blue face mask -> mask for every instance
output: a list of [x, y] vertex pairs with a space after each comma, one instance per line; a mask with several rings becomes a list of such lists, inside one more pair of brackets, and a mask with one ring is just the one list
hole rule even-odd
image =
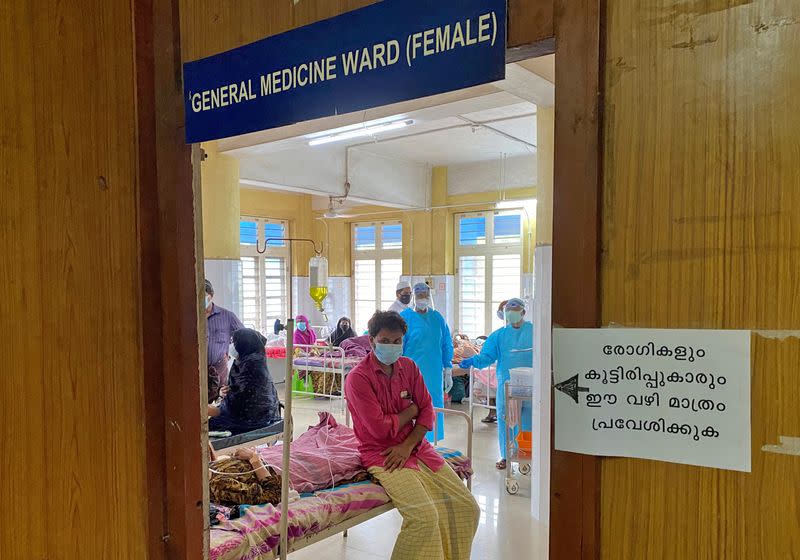
[[233, 343], [230, 343], [228, 353], [229, 356], [235, 360], [239, 360], [239, 355]]
[[398, 361], [402, 354], [403, 348], [403, 344], [387, 344], [377, 343], [374, 350], [376, 358], [382, 363], [387, 365], [391, 365]]
[[505, 319], [506, 323], [510, 324], [514, 324], [519, 323], [522, 319], [522, 313], [518, 311], [505, 310]]
[[304, 332], [307, 330], [307, 326], [305, 322], [298, 322], [297, 325], [297, 329], [302, 332]]

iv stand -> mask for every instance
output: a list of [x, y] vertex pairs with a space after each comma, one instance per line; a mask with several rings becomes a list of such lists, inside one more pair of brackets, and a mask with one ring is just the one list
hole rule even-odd
[[[269, 238], [265, 240], [263, 251], [257, 244], [256, 249], [259, 254], [266, 252], [268, 243], [272, 241], [283, 241], [288, 243], [289, 274], [288, 305], [288, 317], [286, 321], [287, 340], [286, 345], [286, 374], [285, 383], [283, 447], [282, 452], [282, 477], [289, 481], [290, 465], [290, 452], [288, 442], [291, 441], [293, 432], [292, 409], [293, 341], [293, 336], [295, 322], [292, 307], [292, 282], [293, 262], [292, 249], [294, 243], [310, 243], [316, 255], [321, 255], [322, 249], [318, 250], [317, 245], [313, 240], [305, 238]], [[286, 559], [289, 551], [288, 530], [289, 484], [282, 484], [281, 497], [280, 542], [280, 556], [282, 560]]]

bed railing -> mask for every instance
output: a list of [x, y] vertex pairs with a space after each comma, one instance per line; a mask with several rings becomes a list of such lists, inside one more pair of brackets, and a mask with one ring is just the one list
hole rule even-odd
[[[346, 408], [344, 393], [344, 384], [346, 375], [345, 360], [345, 351], [339, 347], [318, 345], [293, 344], [292, 348], [300, 350], [300, 355], [292, 359], [292, 370], [287, 375], [287, 391], [291, 390], [295, 394], [307, 397], [326, 397], [332, 399], [339, 399], [342, 405], [341, 409], [343, 413]], [[318, 392], [312, 387], [311, 391], [294, 391], [293, 386], [294, 371], [305, 373], [306, 381], [313, 383], [315, 373], [322, 373], [322, 392]], [[340, 382], [340, 395], [331, 394], [338, 378]], [[313, 360], [319, 360], [322, 365], [312, 365]], [[331, 378], [330, 389], [328, 385], [328, 374]], [[306, 363], [295, 363], [297, 361]]]
[[[467, 427], [467, 449], [466, 454], [471, 463], [472, 462], [473, 440], [473, 420], [471, 416], [465, 412], [451, 409], [439, 408], [433, 409], [438, 413], [459, 417], [466, 421]], [[437, 420], [434, 424], [434, 444], [438, 446], [439, 441], [438, 434], [438, 417]], [[471, 491], [472, 485], [472, 479], [471, 477], [467, 479], [467, 486]]]

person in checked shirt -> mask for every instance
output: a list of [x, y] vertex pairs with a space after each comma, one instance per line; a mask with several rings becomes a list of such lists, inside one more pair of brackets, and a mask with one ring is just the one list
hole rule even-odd
[[207, 323], [208, 404], [214, 402], [220, 395], [221, 389], [227, 386], [228, 376], [229, 348], [232, 342], [232, 336], [234, 332], [245, 327], [236, 315], [236, 314], [214, 303], [214, 288], [210, 281], [205, 279], [205, 304]]
[[392, 560], [466, 560], [470, 558], [472, 544], [478, 525], [480, 510], [471, 493], [425, 438], [434, 425], [435, 415], [431, 398], [419, 369], [411, 359], [402, 356], [404, 335], [407, 329], [405, 321], [396, 312], [378, 312], [369, 320], [368, 327], [372, 352], [347, 375], [346, 380], [347, 405], [353, 418], [354, 431], [360, 442], [359, 450], [363, 464], [384, 488], [404, 520], [393, 551]]

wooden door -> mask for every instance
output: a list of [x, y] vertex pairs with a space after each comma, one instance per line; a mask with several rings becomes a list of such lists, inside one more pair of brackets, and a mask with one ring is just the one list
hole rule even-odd
[[[797, 330], [800, 325], [800, 109], [800, 4], [792, 0], [720, 1], [686, 2], [682, 0], [607, 0], [605, 99], [602, 294], [602, 323], [636, 327]], [[601, 471], [601, 541], [603, 559], [784, 559], [800, 557], [800, 457], [763, 452], [762, 445], [777, 443], [779, 436], [800, 436], [800, 409], [796, 402], [800, 348], [799, 338], [754, 334], [752, 344], [752, 474], [630, 459], [603, 459]]]

